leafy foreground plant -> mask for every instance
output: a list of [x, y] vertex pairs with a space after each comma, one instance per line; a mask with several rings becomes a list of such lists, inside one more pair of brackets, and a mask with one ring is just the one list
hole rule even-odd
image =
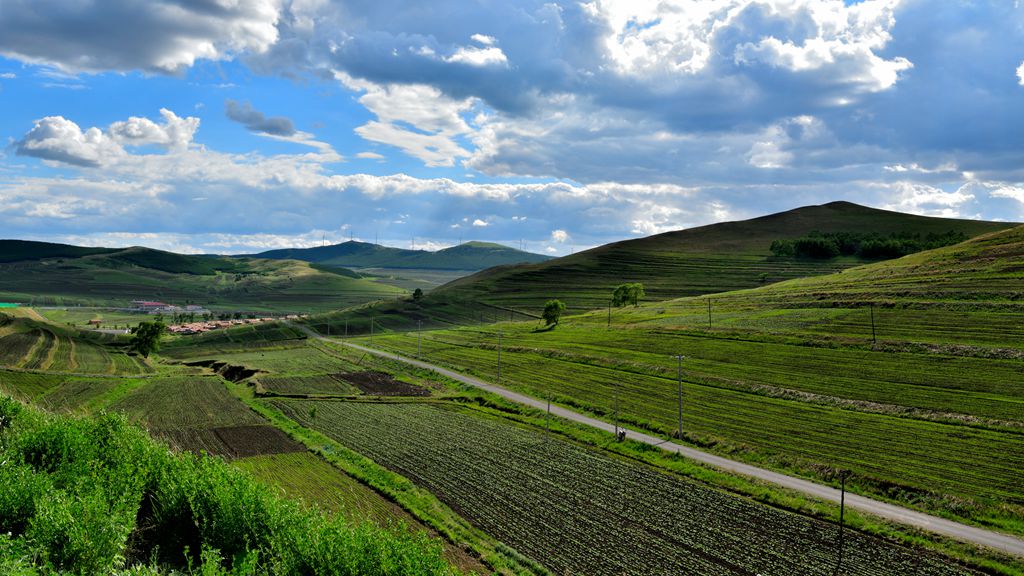
[[442, 575], [457, 573], [443, 558], [441, 544], [422, 533], [383, 529], [368, 523], [357, 526], [277, 497], [270, 489], [214, 458], [172, 453], [118, 415], [104, 415], [88, 419], [57, 416], [30, 409], [5, 396], [0, 396], [0, 574], [162, 574], [182, 571], [207, 575], [277, 574]]

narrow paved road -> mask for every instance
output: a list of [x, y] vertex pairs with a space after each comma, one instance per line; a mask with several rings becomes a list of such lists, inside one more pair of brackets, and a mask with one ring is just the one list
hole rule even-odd
[[[1011, 536], [960, 523], [853, 494], [846, 494], [845, 502], [848, 507], [892, 521], [919, 528], [957, 540], [990, 548], [1015, 556], [1024, 557], [1024, 540]], [[620, 426], [630, 439], [652, 445], [726, 471], [759, 479], [827, 501], [839, 503], [841, 494], [838, 489], [735, 461]], [[546, 401], [521, 394], [451, 370], [422, 361], [348, 342], [323, 337], [304, 326], [297, 326], [312, 337], [342, 344], [367, 353], [434, 371], [449, 378], [477, 387], [518, 403], [543, 410], [547, 408]], [[562, 418], [614, 433], [614, 425], [559, 406], [551, 405], [551, 413]]]

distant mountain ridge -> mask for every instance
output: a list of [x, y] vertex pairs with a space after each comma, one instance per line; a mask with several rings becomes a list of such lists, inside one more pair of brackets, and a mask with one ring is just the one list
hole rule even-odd
[[156, 300], [172, 303], [196, 303], [223, 309], [271, 311], [314, 311], [340, 308], [405, 293], [402, 289], [373, 281], [347, 269], [300, 261], [180, 254], [142, 247], [116, 248], [87, 248], [52, 243], [16, 240], [0, 240], [0, 300], [49, 305], [91, 305], [121, 307], [134, 300]]
[[501, 265], [536, 263], [547, 261], [550, 257], [520, 250], [494, 243], [473, 241], [432, 252], [425, 250], [409, 250], [356, 241], [349, 241], [321, 247], [279, 249], [246, 256], [258, 258], [302, 260], [323, 265], [351, 268], [379, 268], [461, 270], [475, 271]]

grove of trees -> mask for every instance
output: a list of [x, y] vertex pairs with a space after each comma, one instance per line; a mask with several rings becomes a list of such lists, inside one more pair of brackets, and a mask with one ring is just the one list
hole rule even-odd
[[888, 259], [901, 257], [909, 254], [964, 242], [968, 238], [963, 232], [953, 231], [939, 234], [931, 233], [925, 235], [910, 232], [894, 233], [887, 236], [875, 233], [839, 232], [823, 233], [815, 231], [799, 238], [773, 241], [769, 249], [774, 256], [820, 259], [828, 259], [840, 256], [858, 256], [869, 259]]
[[630, 304], [638, 306], [640, 301], [645, 295], [644, 287], [642, 283], [626, 283], [618, 286], [614, 289], [612, 297], [612, 306], [621, 307]]

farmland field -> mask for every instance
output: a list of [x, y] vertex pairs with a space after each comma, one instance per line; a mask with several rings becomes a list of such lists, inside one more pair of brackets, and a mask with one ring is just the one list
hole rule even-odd
[[178, 450], [183, 451], [201, 452], [231, 458], [240, 458], [301, 452], [306, 453], [306, 448], [290, 438], [278, 428], [266, 424], [260, 425], [229, 426], [209, 428], [183, 428], [156, 430], [154, 434]]
[[278, 486], [289, 496], [304, 500], [308, 504], [339, 512], [348, 517], [356, 519], [370, 519], [381, 524], [389, 524], [400, 520], [410, 524], [419, 524], [398, 506], [309, 452], [304, 451], [294, 453], [267, 455], [243, 458], [233, 461], [234, 465]]
[[[873, 352], [869, 350], [812, 347], [661, 331], [561, 327], [551, 332], [533, 333], [528, 327], [503, 325], [502, 385], [542, 398], [552, 393], [556, 401], [610, 417], [618, 393], [621, 419], [667, 435], [677, 427], [676, 354], [684, 354], [683, 425], [687, 441], [737, 458], [828, 480], [829, 471], [841, 466], [852, 470], [859, 490], [908, 501], [914, 505], [971, 516], [1021, 531], [1024, 513], [1024, 416], [1019, 408], [1024, 398], [1019, 361]], [[493, 381], [497, 368], [496, 334], [466, 329], [433, 333], [422, 341], [427, 360], [465, 369]], [[407, 334], [376, 338], [377, 346], [413, 355], [418, 343]]]
[[91, 320], [98, 320], [102, 322], [102, 327], [107, 328], [115, 326], [124, 326], [135, 325], [140, 322], [153, 319], [153, 315], [114, 309], [69, 307], [62, 308], [38, 309], [39, 313], [49, 321], [59, 324], [70, 323], [80, 327], [85, 325]]
[[[412, 404], [392, 405], [281, 399], [271, 401], [290, 417], [366, 455], [422, 485], [479, 527], [558, 573], [613, 574], [691, 573], [708, 574], [831, 574], [836, 564], [836, 530], [833, 525], [768, 508], [717, 490], [561, 440], [545, 441], [544, 434], [459, 410]], [[971, 572], [942, 560], [858, 534], [848, 534], [844, 551], [843, 574], [967, 574]], [[311, 407], [317, 406], [316, 419], [309, 418]]]
[[275, 394], [309, 394], [332, 395], [346, 395], [357, 394], [358, 390], [350, 384], [342, 380], [335, 375], [325, 374], [326, 375], [303, 376], [283, 376], [279, 377], [267, 376], [262, 376], [258, 378], [259, 385], [267, 392]]
[[163, 377], [150, 379], [145, 385], [134, 390], [124, 398], [114, 403], [110, 408], [127, 414], [134, 420], [144, 423], [150, 430], [171, 430], [185, 428], [210, 428], [228, 426], [265, 424], [261, 418], [252, 412], [239, 400], [230, 394], [219, 376], [187, 376], [183, 377]]
[[0, 369], [0, 391], [15, 397], [27, 400], [33, 400], [60, 386], [64, 380], [63, 376], [25, 372], [11, 371]]
[[96, 374], [140, 374], [152, 372], [152, 368], [139, 358], [126, 355], [124, 351], [106, 346], [109, 336], [84, 332], [40, 320], [29, 310], [16, 317], [0, 313], [0, 366], [52, 372], [66, 372]]

